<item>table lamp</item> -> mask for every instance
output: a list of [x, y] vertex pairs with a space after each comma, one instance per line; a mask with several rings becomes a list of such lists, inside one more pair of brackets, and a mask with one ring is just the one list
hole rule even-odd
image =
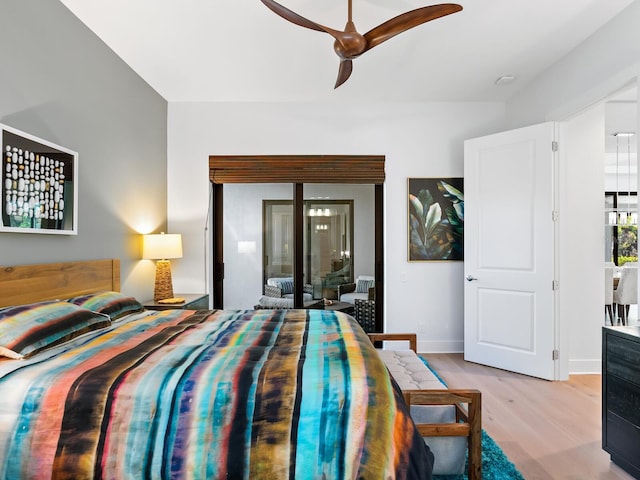
[[181, 234], [162, 234], [149, 234], [143, 235], [142, 259], [146, 259], [157, 260], [156, 265], [156, 269], [154, 293], [154, 301], [166, 300], [174, 297], [173, 292], [170, 259], [183, 257]]

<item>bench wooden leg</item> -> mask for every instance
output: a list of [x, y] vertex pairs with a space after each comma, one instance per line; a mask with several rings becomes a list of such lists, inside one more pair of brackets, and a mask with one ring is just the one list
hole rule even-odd
[[[481, 392], [476, 390], [444, 389], [442, 390], [402, 390], [407, 405], [455, 405], [457, 412], [455, 417], [460, 419], [458, 423], [433, 424], [416, 424], [418, 430], [423, 437], [432, 436], [468, 436], [468, 480], [482, 480], [482, 462], [481, 458], [482, 448], [481, 437], [482, 433], [481, 422]], [[467, 409], [463, 408], [466, 403]]]
[[380, 341], [409, 341], [409, 348], [415, 353], [417, 353], [417, 338], [416, 334], [412, 333], [368, 333], [367, 335], [372, 343]]
[[[402, 390], [407, 405], [454, 405], [456, 409], [456, 422], [439, 424], [416, 424], [418, 430], [423, 437], [452, 436], [466, 436], [468, 451], [468, 480], [482, 480], [482, 431], [481, 408], [481, 392], [473, 389], [448, 389], [444, 388], [437, 390]], [[416, 333], [368, 333], [368, 337], [372, 343], [384, 341], [409, 341], [409, 347], [416, 355], [417, 341]]]

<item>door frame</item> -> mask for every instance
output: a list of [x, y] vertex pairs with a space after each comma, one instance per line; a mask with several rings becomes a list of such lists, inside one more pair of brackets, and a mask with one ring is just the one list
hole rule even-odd
[[[348, 241], [350, 262], [353, 263], [354, 259], [354, 199], [341, 199], [337, 198], [326, 200], [303, 200], [305, 207], [315, 204], [343, 207], [347, 207], [349, 211], [349, 230]], [[265, 268], [267, 264], [267, 253], [265, 249], [268, 238], [268, 230], [272, 219], [267, 212], [267, 206], [283, 205], [293, 207], [293, 200], [284, 200], [262, 199], [262, 220], [263, 224], [262, 243], [262, 260], [263, 282], [265, 285], [269, 276]], [[312, 275], [311, 256], [312, 235], [311, 226], [311, 221], [305, 221], [307, 239], [306, 248], [303, 252], [306, 271], [308, 275]], [[349, 270], [349, 284], [354, 282], [354, 273], [352, 267]], [[308, 276], [303, 280], [307, 284], [311, 283]]]
[[224, 183], [291, 183], [293, 187], [294, 213], [294, 308], [303, 308], [303, 273], [304, 269], [303, 240], [304, 216], [303, 183], [316, 183], [373, 184], [375, 201], [374, 210], [374, 265], [376, 300], [375, 317], [375, 332], [384, 332], [384, 205], [385, 157], [366, 155], [339, 155], [293, 156], [289, 155], [231, 156], [210, 155], [209, 160], [209, 177], [213, 189], [211, 210], [213, 215], [212, 253], [213, 282], [212, 289], [212, 307], [218, 309], [223, 309], [224, 259], [223, 236], [224, 228], [223, 217]]

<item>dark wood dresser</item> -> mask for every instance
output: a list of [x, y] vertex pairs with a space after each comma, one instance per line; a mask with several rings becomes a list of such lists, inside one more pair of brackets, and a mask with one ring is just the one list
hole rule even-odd
[[611, 460], [636, 478], [640, 480], [640, 327], [603, 327], [602, 378], [602, 439], [603, 449], [611, 455]]

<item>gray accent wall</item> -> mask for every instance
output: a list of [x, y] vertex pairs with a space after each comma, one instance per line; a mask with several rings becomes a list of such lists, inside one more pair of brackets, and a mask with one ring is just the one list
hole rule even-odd
[[0, 122], [78, 152], [78, 234], [74, 236], [0, 232], [0, 266], [104, 258], [120, 258], [121, 264], [122, 290], [143, 300], [152, 296], [154, 265], [148, 260], [140, 261], [140, 233], [166, 230], [167, 176], [167, 102], [133, 71], [58, 0], [1, 0], [0, 9]]

